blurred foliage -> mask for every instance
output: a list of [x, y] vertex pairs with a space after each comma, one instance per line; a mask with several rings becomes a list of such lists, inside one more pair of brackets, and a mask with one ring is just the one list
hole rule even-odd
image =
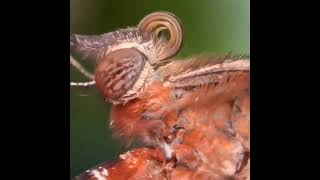
[[[182, 21], [185, 31], [185, 41], [184, 48], [178, 57], [187, 57], [194, 55], [206, 53], [217, 54], [223, 54], [231, 52], [234, 54], [250, 54], [250, 4], [249, 0], [183, 0], [177, 1], [161, 0], [137, 0], [133, 1], [127, 0], [119, 0], [115, 1], [107, 0], [71, 0], [70, 5], [71, 17], [70, 21], [71, 33], [84, 34], [99, 34], [112, 31], [116, 29], [131, 26], [135, 26], [146, 14], [156, 11], [169, 11], [177, 15]], [[110, 104], [103, 101], [98, 92], [94, 89], [78, 89], [72, 88], [70, 91], [70, 125], [71, 129], [70, 140], [70, 176], [73, 177], [93, 166], [106, 160], [111, 160], [117, 157], [117, 155], [125, 150], [121, 145], [119, 140], [113, 138], [109, 125], [109, 112]], [[71, 81], [84, 81], [87, 80], [74, 69], [70, 68]], [[94, 63], [81, 60], [83, 64], [93, 71]]]

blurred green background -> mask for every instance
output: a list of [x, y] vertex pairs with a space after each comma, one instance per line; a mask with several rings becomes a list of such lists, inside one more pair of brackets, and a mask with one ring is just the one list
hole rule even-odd
[[[231, 52], [235, 54], [250, 54], [250, 0], [182, 0], [178, 1], [162, 0], [112, 0], [70, 0], [70, 8], [71, 17], [70, 21], [71, 33], [84, 34], [99, 34], [115, 30], [115, 29], [130, 26], [135, 26], [143, 17], [149, 13], [161, 10], [172, 12], [180, 18], [183, 24], [185, 31], [185, 41], [184, 48], [178, 56], [183, 57], [204, 53], [223, 54]], [[70, 88], [70, 95], [70, 164], [71, 178], [93, 166], [104, 161], [116, 158], [118, 154], [125, 151], [120, 142], [116, 139], [112, 138], [109, 126], [109, 112], [110, 104], [103, 101], [99, 94], [94, 88], [90, 89], [82, 89]], [[70, 66], [70, 76], [72, 81], [85, 81], [86, 79]], [[83, 60], [79, 61], [93, 72], [94, 63]]]

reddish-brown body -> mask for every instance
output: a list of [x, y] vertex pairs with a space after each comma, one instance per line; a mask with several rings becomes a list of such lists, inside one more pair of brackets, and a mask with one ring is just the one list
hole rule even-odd
[[[109, 173], [107, 180], [118, 179], [170, 179], [174, 180], [193, 179], [249, 179], [250, 128], [250, 99], [249, 90], [250, 72], [239, 72], [225, 73], [226, 78], [216, 85], [211, 85], [186, 93], [178, 99], [174, 95], [175, 89], [171, 89], [158, 82], [148, 87], [143, 95], [125, 105], [113, 106], [112, 113], [113, 127], [116, 133], [129, 142], [134, 138], [144, 138], [144, 135], [152, 135], [151, 131], [169, 132], [170, 128], [176, 124], [184, 128], [178, 131], [174, 137], [176, 142], [172, 146], [175, 155], [176, 161], [173, 165], [165, 161], [162, 149], [156, 148], [137, 148], [127, 153], [132, 155], [121, 156], [118, 162], [114, 165], [106, 168]], [[165, 115], [161, 120], [143, 119], [146, 111], [151, 111]], [[131, 171], [129, 163], [136, 162], [131, 159], [134, 158], [138, 159], [140, 163], [134, 164], [136, 169]], [[125, 162], [122, 157], [129, 157]], [[167, 130], [161, 131], [162, 128]]]
[[[123, 139], [127, 145], [131, 144], [133, 140], [137, 139], [137, 140], [146, 138], [147, 139], [151, 136], [155, 136], [161, 132], [167, 134], [168, 132], [166, 128], [172, 127], [177, 118], [177, 113], [172, 109], [167, 108], [173, 106], [175, 102], [171, 88], [166, 87], [160, 82], [156, 82], [152, 84], [152, 85], [145, 89], [144, 93], [140, 96], [124, 105], [119, 105], [113, 106], [111, 113], [111, 126], [117, 135]], [[157, 142], [150, 142], [150, 146]], [[151, 141], [156, 138], [151, 137]], [[167, 112], [163, 112], [167, 110]]]

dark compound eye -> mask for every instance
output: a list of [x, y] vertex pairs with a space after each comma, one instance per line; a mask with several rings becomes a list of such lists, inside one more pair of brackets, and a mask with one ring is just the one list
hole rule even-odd
[[126, 93], [135, 83], [139, 77], [140, 74], [144, 67], [146, 59], [146, 56], [137, 50], [129, 48], [131, 49], [122, 49], [112, 52], [105, 57], [97, 66], [95, 75], [95, 79], [98, 90], [102, 93], [105, 98], [110, 99], [114, 99]]
[[176, 130], [184, 129], [185, 128], [176, 124], [172, 127]]

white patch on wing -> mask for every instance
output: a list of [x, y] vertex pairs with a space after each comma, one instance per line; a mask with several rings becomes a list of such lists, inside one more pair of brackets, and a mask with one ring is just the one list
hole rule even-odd
[[99, 169], [95, 169], [88, 171], [85, 172], [90, 173], [90, 176], [96, 178], [98, 180], [107, 180], [107, 176], [109, 175], [108, 170], [102, 167], [97, 168]]
[[166, 159], [171, 159], [172, 157], [173, 151], [170, 145], [166, 143], [162, 143], [161, 146], [164, 151]]

